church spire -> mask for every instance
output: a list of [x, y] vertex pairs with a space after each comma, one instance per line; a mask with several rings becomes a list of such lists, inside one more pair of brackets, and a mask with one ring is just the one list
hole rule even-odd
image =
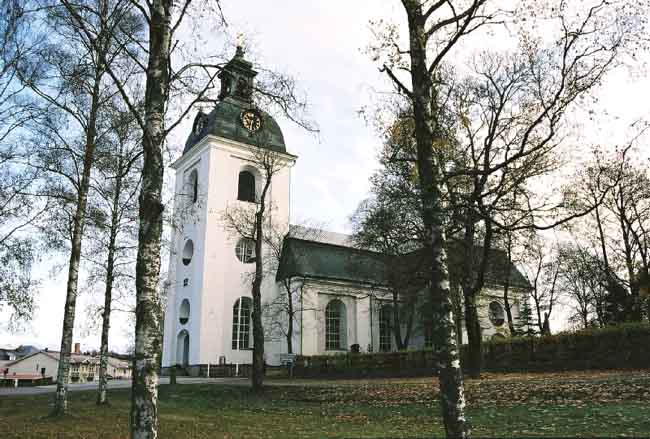
[[254, 79], [257, 73], [252, 67], [252, 63], [245, 59], [245, 52], [243, 38], [238, 35], [236, 52], [234, 56], [226, 65], [218, 76], [221, 81], [221, 88], [219, 98], [221, 100], [228, 98], [234, 99], [244, 104], [248, 104], [252, 103], [252, 94], [254, 87]]

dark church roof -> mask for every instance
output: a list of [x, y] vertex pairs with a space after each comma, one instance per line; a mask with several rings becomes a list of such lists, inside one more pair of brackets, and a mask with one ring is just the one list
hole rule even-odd
[[277, 279], [282, 279], [294, 276], [301, 276], [324, 279], [349, 281], [370, 284], [377, 284], [381, 285], [386, 283], [384, 262], [381, 254], [344, 246], [295, 238], [286, 238], [284, 244], [280, 264], [277, 275]]
[[264, 111], [257, 110], [262, 116], [262, 122], [263, 140], [242, 126], [240, 119], [241, 112], [252, 107], [251, 103], [247, 104], [236, 99], [226, 98], [217, 103], [213, 109], [208, 115], [200, 113], [197, 117], [207, 118], [203, 124], [203, 129], [198, 132], [192, 131], [187, 139], [183, 154], [187, 153], [191, 148], [207, 135], [212, 135], [247, 144], [265, 147], [277, 152], [286, 153], [286, 148], [282, 131], [274, 118]]
[[[265, 148], [282, 153], [287, 153], [282, 132], [279, 126], [272, 116], [256, 107], [254, 100], [254, 79], [257, 73], [252, 67], [252, 63], [245, 59], [243, 47], [238, 47], [235, 55], [224, 67], [218, 76], [221, 82], [221, 89], [217, 103], [210, 113], [205, 114], [200, 111], [195, 118], [192, 131], [185, 144], [184, 155], [205, 136], [211, 135]], [[246, 129], [242, 124], [241, 115], [244, 110], [253, 110], [261, 116], [262, 121], [260, 129], [254, 133]]]
[[[287, 238], [284, 243], [281, 259], [277, 275], [278, 280], [294, 276], [354, 282], [373, 285], [386, 285], [390, 276], [396, 272], [395, 267], [403, 267], [408, 273], [421, 271], [426, 260], [421, 249], [407, 255], [396, 257], [391, 257], [375, 252], [334, 244], [294, 238]], [[506, 269], [509, 263], [505, 251], [491, 250], [485, 277], [485, 285], [493, 287], [503, 286]], [[531, 288], [530, 284], [515, 266], [510, 265], [510, 286], [516, 288]], [[456, 278], [462, 274], [458, 271], [460, 252], [453, 250], [454, 244], [449, 253], [450, 275]]]

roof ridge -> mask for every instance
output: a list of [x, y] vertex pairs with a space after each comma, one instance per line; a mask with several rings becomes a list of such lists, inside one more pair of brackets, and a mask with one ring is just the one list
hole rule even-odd
[[312, 239], [303, 238], [299, 237], [290, 236], [285, 239], [290, 240], [296, 240], [315, 244], [319, 245], [335, 247], [343, 249], [372, 254], [377, 255], [384, 255], [383, 253], [375, 251], [353, 246], [348, 246], [340, 244], [320, 241]]

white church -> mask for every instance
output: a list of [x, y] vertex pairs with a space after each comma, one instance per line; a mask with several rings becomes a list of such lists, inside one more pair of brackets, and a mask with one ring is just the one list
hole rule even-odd
[[[182, 220], [173, 233], [169, 272], [169, 285], [164, 325], [163, 369], [180, 364], [191, 374], [198, 374], [202, 366], [210, 364], [252, 364], [251, 274], [254, 270], [253, 242], [235, 235], [224, 225], [223, 214], [227, 208], [255, 203], [261, 189], [261, 173], [252, 160], [257, 147], [253, 137], [263, 130], [266, 140], [264, 147], [272, 151], [285, 166], [273, 177], [269, 193], [269, 205], [273, 206], [273, 222], [288, 231], [290, 227], [291, 169], [299, 159], [287, 151], [281, 129], [273, 117], [255, 107], [251, 94], [256, 73], [240, 47], [236, 54], [220, 74], [221, 88], [218, 102], [209, 114], [198, 113], [182, 155], [172, 166], [176, 173], [174, 212]], [[385, 284], [383, 268], [371, 252], [355, 248], [347, 235], [320, 231], [285, 239], [275, 276], [265, 276], [262, 288], [262, 304], [271, 303], [285, 293], [282, 280], [289, 279], [299, 284], [297, 289], [291, 353], [301, 355], [337, 354], [357, 349], [362, 352], [390, 351], [396, 349], [390, 317], [391, 293]], [[484, 337], [508, 336], [508, 325], [504, 323], [503, 282], [487, 273], [487, 285], [481, 296], [481, 324]], [[286, 336], [270, 332], [265, 337], [266, 364], [277, 366], [288, 349]], [[412, 327], [409, 348], [424, 348], [430, 342], [423, 325], [417, 324]], [[514, 297], [529, 286], [519, 271], [511, 266], [510, 285]], [[265, 322], [265, 328], [279, 326], [276, 322]], [[512, 314], [519, 316], [516, 299]]]

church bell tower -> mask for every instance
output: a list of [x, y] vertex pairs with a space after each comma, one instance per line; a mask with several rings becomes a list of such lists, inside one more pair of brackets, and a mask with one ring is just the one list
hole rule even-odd
[[[297, 157], [287, 153], [282, 132], [275, 119], [255, 105], [255, 78], [257, 74], [242, 47], [237, 47], [236, 53], [219, 74], [221, 85], [217, 103], [208, 114], [198, 111], [181, 156], [172, 166], [176, 173], [174, 204], [174, 227], [172, 236], [164, 329], [163, 368], [180, 364], [189, 375], [204, 375], [208, 364], [252, 364], [251, 274], [254, 270], [253, 243], [230, 230], [224, 220], [224, 213], [231, 208], [254, 209], [262, 186], [263, 173], [256, 166], [254, 158], [259, 147], [275, 153], [285, 165], [273, 178], [268, 196], [273, 213], [273, 222], [281, 227], [289, 227], [290, 170]], [[262, 286], [263, 301], [278, 293], [274, 277], [268, 275]], [[273, 346], [266, 346], [265, 352], [274, 352]], [[272, 364], [275, 359], [267, 356], [267, 361]], [[263, 145], [257, 141], [262, 135], [264, 139]]]

